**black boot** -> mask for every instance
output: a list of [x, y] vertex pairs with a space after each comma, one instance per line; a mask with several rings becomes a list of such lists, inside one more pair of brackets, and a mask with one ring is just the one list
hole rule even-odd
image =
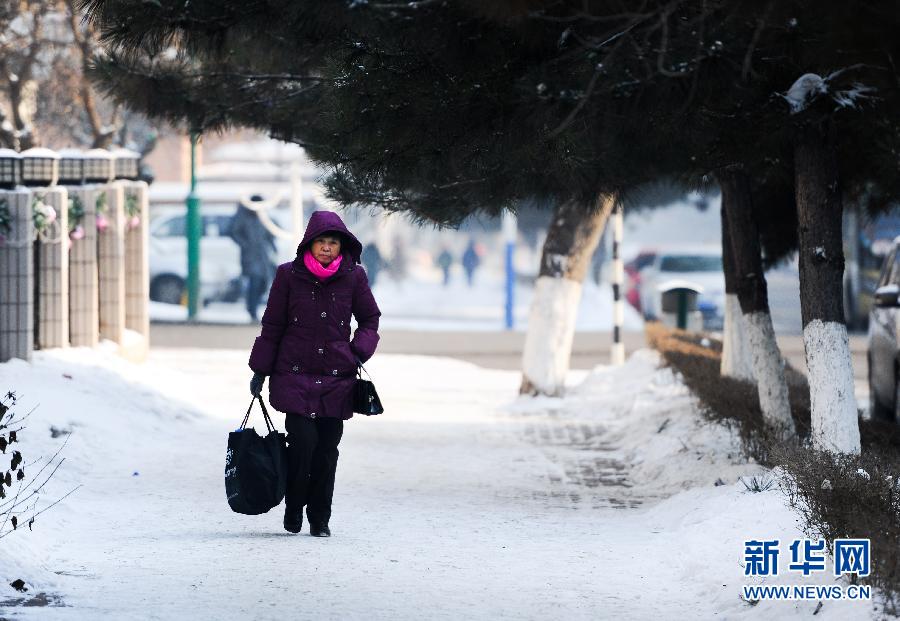
[[327, 524], [310, 523], [310, 535], [316, 537], [330, 537], [331, 535], [330, 530]]
[[283, 525], [285, 530], [291, 533], [296, 534], [300, 532], [302, 528], [303, 515], [302, 508], [298, 511], [294, 511], [286, 506]]

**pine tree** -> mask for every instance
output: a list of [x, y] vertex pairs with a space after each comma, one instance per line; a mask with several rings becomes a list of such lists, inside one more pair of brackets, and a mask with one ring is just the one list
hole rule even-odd
[[[312, 155], [334, 171], [329, 181], [331, 194], [346, 204], [374, 205], [450, 225], [473, 213], [496, 214], [523, 199], [538, 198], [560, 206], [575, 204], [587, 218], [609, 199], [621, 199], [645, 182], [668, 174], [695, 183], [700, 175], [744, 171], [753, 196], [765, 196], [781, 186], [769, 180], [790, 178], [798, 211], [771, 214], [775, 222], [762, 222], [758, 199], [751, 202], [763, 243], [790, 238], [779, 231], [797, 218], [804, 325], [813, 395], [813, 435], [818, 447], [844, 452], [859, 451], [845, 327], [842, 323], [840, 220], [842, 194], [852, 195], [873, 184], [885, 201], [898, 195], [893, 153], [897, 140], [896, 11], [886, 2], [815, 3], [803, 0], [765, 4], [693, 1], [644, 3], [637, 13], [621, 2], [500, 2], [485, 10], [472, 3], [254, 2], [161, 0], [150, 7], [135, 0], [95, 0], [89, 10], [121, 53], [100, 65], [101, 78], [140, 109], [207, 129], [237, 124], [266, 128], [278, 137], [304, 144]], [[184, 53], [172, 60], [161, 54], [175, 44]], [[762, 294], [746, 286], [746, 301]]]
[[[419, 219], [453, 226], [474, 213], [497, 214], [532, 199], [555, 205], [541, 267], [524, 360], [523, 392], [560, 393], [567, 368], [584, 269], [615, 200], [632, 188], [668, 172], [682, 156], [682, 145], [664, 132], [679, 126], [659, 112], [653, 140], [641, 139], [644, 120], [633, 113], [640, 103], [628, 94], [634, 90], [629, 80], [605, 98], [606, 105], [582, 119], [580, 104], [600, 80], [620, 81], [631, 69], [605, 77], [604, 52], [583, 54], [581, 46], [561, 38], [557, 28], [534, 28], [529, 22], [490, 22], [453, 5], [399, 7], [385, 16], [380, 5], [369, 5], [363, 22], [350, 12], [322, 27], [303, 24], [292, 40], [306, 42], [305, 33], [313, 29], [319, 38], [306, 50], [260, 52], [281, 28], [292, 31], [290, 15], [280, 17], [277, 25], [221, 3], [195, 4], [172, 13], [163, 8], [142, 19], [139, 26], [115, 12], [129, 3], [97, 2], [92, 9], [113, 40], [127, 46], [100, 66], [100, 78], [127, 100], [149, 114], [187, 121], [193, 127], [219, 127], [232, 123], [263, 125], [278, 138], [302, 143], [313, 157], [333, 170], [327, 183], [331, 196], [341, 202], [410, 213]], [[193, 52], [191, 59], [152, 60], [174, 29], [181, 33], [185, 22], [193, 25], [183, 46]], [[267, 23], [262, 40], [252, 39], [253, 53], [242, 53], [241, 38], [251, 27], [240, 20]], [[193, 13], [209, 16], [212, 4], [222, 11], [199, 28]], [[318, 75], [286, 84], [280, 77], [305, 73]], [[301, 58], [300, 66], [277, 66], [294, 58]], [[568, 310], [558, 308], [563, 289]], [[143, 45], [144, 57], [128, 52]]]

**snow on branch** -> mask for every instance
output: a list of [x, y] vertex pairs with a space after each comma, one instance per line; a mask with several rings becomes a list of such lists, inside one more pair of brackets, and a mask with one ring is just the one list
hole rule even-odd
[[791, 86], [786, 93], [780, 94], [787, 102], [791, 109], [791, 114], [797, 114], [807, 109], [809, 105], [823, 95], [828, 95], [836, 103], [838, 108], [848, 108], [857, 109], [862, 100], [871, 99], [876, 89], [857, 82], [852, 83], [849, 88], [841, 89], [834, 88], [833, 84], [834, 80], [851, 69], [859, 68], [857, 64], [831, 73], [824, 78], [814, 73], [807, 73], [800, 76]]
[[792, 115], [798, 113], [806, 109], [808, 105], [820, 95], [828, 93], [828, 88], [823, 78], [816, 74], [812, 73], [808, 73], [801, 76], [797, 79], [783, 96], [790, 106]]

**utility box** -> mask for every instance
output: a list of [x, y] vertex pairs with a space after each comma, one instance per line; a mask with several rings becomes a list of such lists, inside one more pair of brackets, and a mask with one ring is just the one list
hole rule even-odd
[[703, 289], [699, 284], [682, 281], [669, 281], [658, 286], [661, 297], [661, 320], [665, 325], [686, 330], [699, 331], [703, 329], [703, 314], [698, 308], [698, 298]]

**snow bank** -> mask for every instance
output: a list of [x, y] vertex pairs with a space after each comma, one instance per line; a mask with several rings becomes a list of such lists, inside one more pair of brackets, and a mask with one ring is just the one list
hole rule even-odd
[[[799, 521], [777, 484], [781, 474], [742, 458], [739, 435], [725, 426], [704, 419], [692, 394], [669, 368], [663, 367], [657, 351], [639, 350], [622, 367], [598, 366], [564, 398], [520, 399], [507, 409], [511, 415], [553, 419], [554, 425], [581, 430], [581, 437], [594, 437], [588, 445], [568, 442], [541, 447], [543, 452], [558, 467], [558, 475], [584, 493], [583, 469], [567, 466], [588, 448], [595, 449], [588, 459], [613, 464], [619, 477], [610, 497], [610, 487], [594, 489], [593, 505], [626, 509], [623, 528], [603, 533], [618, 540], [604, 551], [615, 575], [607, 576], [606, 590], [636, 591], [637, 599], [627, 618], [711, 618], [715, 616], [789, 619], [813, 615], [825, 619], [869, 619], [875, 615], [872, 602], [827, 602], [817, 611], [818, 602], [760, 602], [752, 606], [741, 599], [741, 585], [850, 584], [826, 574], [805, 576], [787, 571], [789, 541], [805, 537], [797, 525]], [[754, 539], [779, 539], [783, 545], [780, 576], [761, 578], [744, 576], [744, 541]], [[772, 485], [766, 492], [752, 493], [745, 486], [753, 476]], [[650, 597], [659, 608], [640, 599]], [[598, 530], [605, 531], [609, 524], [599, 523]]]
[[[23, 526], [0, 542], [0, 600], [23, 596], [8, 585], [11, 581], [22, 577], [32, 588], [26, 595], [64, 590], [66, 576], [79, 576], [85, 571], [84, 559], [71, 558], [69, 564], [48, 566], [43, 562], [55, 548], [65, 547], [68, 527], [90, 523], [97, 529], [104, 529], [104, 517], [96, 513], [87, 499], [104, 493], [103, 480], [138, 480], [142, 473], [135, 470], [135, 454], [149, 451], [192, 428], [201, 415], [199, 411], [177, 399], [165, 396], [159, 389], [176, 389], [184, 384], [184, 378], [174, 371], [155, 369], [152, 376], [146, 375], [144, 368], [111, 354], [109, 346], [96, 349], [78, 348], [36, 352], [32, 364], [17, 359], [0, 365], [0, 392], [15, 391], [19, 400], [14, 410], [22, 414], [30, 412], [15, 448], [22, 452], [26, 466], [41, 458], [45, 461], [67, 442], [60, 455], [65, 461], [42, 493], [36, 510], [42, 509], [75, 488], [74, 494], [36, 519], [31, 532]], [[26, 474], [35, 475], [41, 463], [26, 469]]]
[[[739, 476], [748, 473], [748, 464], [742, 456], [738, 435], [721, 425], [705, 421], [699, 416], [695, 398], [669, 368], [661, 368], [658, 353], [648, 350], [639, 350], [621, 367], [599, 366], [575, 389], [562, 399], [542, 398], [535, 399], [521, 398], [509, 410], [521, 414], [551, 414], [562, 424], [595, 427], [594, 437], [601, 437], [604, 457], [620, 464], [627, 472], [628, 487], [621, 489], [622, 499], [632, 506], [648, 498], [661, 498], [695, 486], [736, 482]], [[562, 453], [557, 458], [563, 460], [567, 451], [578, 451], [577, 447], [557, 446], [553, 450]]]

